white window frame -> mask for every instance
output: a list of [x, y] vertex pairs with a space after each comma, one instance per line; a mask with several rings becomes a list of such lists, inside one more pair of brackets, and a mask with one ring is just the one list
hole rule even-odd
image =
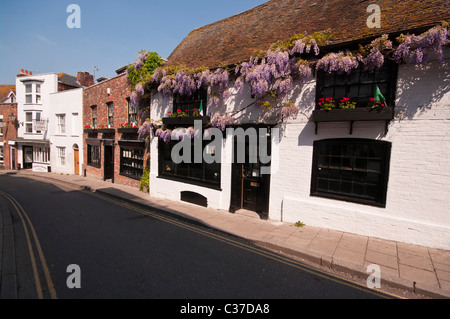
[[[32, 134], [34, 132], [33, 127], [33, 112], [25, 112], [25, 133], [30, 134]], [[28, 118], [28, 114], [31, 114], [31, 118]], [[31, 131], [28, 130], [29, 126], [31, 126]]]
[[44, 80], [34, 79], [26, 79], [21, 81], [24, 83], [25, 89], [25, 104], [42, 104], [42, 85], [44, 82]]
[[66, 133], [66, 114], [56, 114], [57, 122], [57, 134], [61, 135], [65, 135]]
[[40, 83], [36, 83], [35, 86], [36, 95], [35, 96], [35, 103], [37, 104], [41, 104], [42, 100], [41, 102], [41, 85]]
[[3, 136], [3, 130], [4, 124], [3, 119], [3, 115], [0, 115], [0, 136]]
[[33, 161], [37, 163], [50, 164], [50, 148], [47, 146], [34, 146], [33, 149]]
[[65, 166], [66, 164], [66, 147], [55, 147], [57, 148], [58, 164], [61, 166]]
[[33, 83], [25, 83], [25, 103], [28, 104], [32, 104], [33, 102]]

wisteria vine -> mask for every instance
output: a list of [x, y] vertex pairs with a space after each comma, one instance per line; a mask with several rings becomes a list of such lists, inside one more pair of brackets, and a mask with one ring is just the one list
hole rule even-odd
[[[347, 74], [363, 65], [366, 70], [373, 71], [383, 66], [387, 55], [391, 57], [398, 63], [412, 63], [419, 64], [427, 62], [431, 52], [435, 52], [439, 61], [444, 62], [443, 47], [449, 44], [449, 33], [447, 23], [435, 27], [418, 36], [413, 34], [403, 35], [397, 38], [398, 46], [394, 48], [393, 43], [386, 34], [374, 40], [370, 44], [363, 46], [356, 52], [344, 51], [328, 53], [320, 58], [314, 63], [308, 58], [320, 56], [320, 47], [328, 45], [331, 35], [327, 32], [317, 32], [309, 36], [301, 35], [295, 35], [286, 42], [278, 42], [272, 45], [270, 49], [265, 52], [258, 51], [248, 60], [232, 67], [222, 66], [213, 70], [204, 67], [195, 69], [190, 69], [184, 66], [176, 66], [166, 67], [161, 65], [152, 70], [151, 76], [135, 76], [144, 68], [149, 58], [154, 57], [143, 51], [135, 62], [128, 68], [129, 76], [132, 75], [133, 92], [130, 98], [133, 103], [139, 103], [139, 98], [144, 95], [145, 83], [150, 83], [157, 86], [158, 92], [167, 97], [175, 93], [190, 96], [200, 89], [206, 89], [210, 97], [209, 101], [217, 105], [229, 95], [229, 90], [233, 88], [240, 93], [247, 83], [256, 100], [255, 104], [269, 108], [273, 106], [279, 108], [281, 121], [296, 117], [299, 111], [297, 106], [291, 101], [287, 100], [287, 94], [294, 87], [294, 83], [301, 83], [311, 77], [314, 68], [330, 73]], [[234, 123], [234, 118], [228, 114], [217, 113], [212, 117], [211, 125], [222, 129]], [[167, 134], [157, 131], [160, 139], [168, 140]], [[148, 134], [149, 130], [145, 127], [140, 134]], [[233, 85], [231, 80], [233, 76]]]

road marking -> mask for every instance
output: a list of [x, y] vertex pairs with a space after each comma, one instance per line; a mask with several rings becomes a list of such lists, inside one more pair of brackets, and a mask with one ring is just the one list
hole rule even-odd
[[37, 266], [36, 259], [31, 238], [28, 229], [29, 228], [33, 237], [34, 242], [41, 264], [45, 277], [51, 298], [53, 299], [57, 299], [56, 293], [44, 255], [38, 238], [34, 227], [31, 221], [23, 208], [18, 201], [6, 192], [0, 191], [0, 195], [2, 195], [11, 202], [18, 214], [22, 222], [24, 228], [33, 271], [38, 297], [39, 299], [43, 299], [43, 292], [38, 272]]
[[357, 282], [352, 281], [346, 278], [304, 265], [291, 259], [263, 249], [233, 240], [217, 234], [214, 234], [210, 232], [188, 224], [154, 213], [148, 210], [139, 207], [130, 203], [126, 203], [109, 197], [106, 195], [85, 191], [89, 194], [112, 203], [148, 216], [194, 232], [236, 247], [262, 256], [287, 265], [296, 268], [325, 279], [357, 289], [361, 291], [368, 292], [374, 295], [384, 298], [392, 298], [405, 299], [405, 298], [391, 293], [374, 290], [371, 290], [366, 286]]

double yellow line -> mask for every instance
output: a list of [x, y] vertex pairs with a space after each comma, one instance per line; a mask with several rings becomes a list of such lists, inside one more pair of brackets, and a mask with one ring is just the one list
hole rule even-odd
[[[20, 218], [21, 219], [25, 234], [29, 252], [37, 291], [38, 298], [43, 300], [44, 295], [38, 270], [37, 258], [36, 258], [34, 249], [36, 250], [43, 270], [48, 289], [51, 299], [57, 299], [56, 293], [44, 255], [38, 238], [34, 227], [31, 221], [23, 208], [17, 200], [7, 193], [0, 191], [0, 195], [7, 199], [15, 209]], [[33, 241], [36, 248], [33, 248]]]

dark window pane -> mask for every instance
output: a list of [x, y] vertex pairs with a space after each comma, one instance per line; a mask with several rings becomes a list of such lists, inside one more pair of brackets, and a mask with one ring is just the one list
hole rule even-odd
[[[314, 144], [314, 159], [318, 160], [313, 165], [313, 172], [312, 194], [320, 196], [344, 198], [354, 201], [380, 205], [384, 205], [387, 188], [387, 177], [389, 165], [388, 149], [390, 153], [390, 143], [388, 142], [363, 140], [359, 139], [332, 139], [330, 140], [316, 141]], [[319, 168], [328, 164], [329, 159], [329, 168]], [[328, 152], [334, 154], [329, 157]], [[372, 156], [377, 154], [377, 158]]]

